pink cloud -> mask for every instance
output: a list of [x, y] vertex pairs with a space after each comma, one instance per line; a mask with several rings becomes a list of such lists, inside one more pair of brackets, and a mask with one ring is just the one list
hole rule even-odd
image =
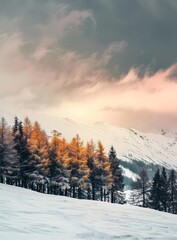
[[[46, 66], [41, 60], [49, 57], [50, 53], [42, 49], [37, 58], [30, 57], [28, 58], [21, 53], [20, 48], [24, 44], [20, 34], [6, 35], [0, 35], [0, 89], [2, 89], [0, 96], [0, 107], [5, 106], [10, 110], [17, 111], [23, 111], [30, 110], [39, 112], [42, 111], [57, 116], [65, 116], [80, 121], [88, 120], [93, 121], [103, 120], [120, 124], [126, 123], [127, 127], [132, 118], [137, 121], [137, 125], [141, 123], [141, 119], [139, 119], [139, 114], [132, 116], [132, 112], [150, 112], [160, 116], [169, 114], [169, 116], [177, 114], [177, 100], [176, 96], [177, 90], [177, 80], [174, 76], [177, 69], [177, 65], [174, 65], [167, 69], [159, 71], [153, 75], [146, 74], [143, 78], [138, 77], [138, 69], [131, 69], [128, 74], [120, 79], [116, 79], [109, 74], [106, 68], [107, 63], [116, 49], [119, 52], [124, 45], [118, 43], [108, 47], [100, 59], [96, 53], [84, 58], [76, 52], [67, 52], [62, 49], [58, 49], [55, 67]], [[76, 14], [70, 16], [80, 18]]]

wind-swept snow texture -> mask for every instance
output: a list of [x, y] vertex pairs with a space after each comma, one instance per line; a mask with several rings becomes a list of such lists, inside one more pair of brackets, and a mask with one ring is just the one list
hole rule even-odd
[[170, 240], [177, 240], [177, 216], [162, 212], [131, 206], [92, 201], [72, 199], [66, 197], [47, 195], [16, 187], [0, 184], [0, 239], [3, 240], [83, 240], [95, 240], [99, 239], [104, 240], [112, 240], [116, 239], [123, 240], [143, 240], [147, 239]]

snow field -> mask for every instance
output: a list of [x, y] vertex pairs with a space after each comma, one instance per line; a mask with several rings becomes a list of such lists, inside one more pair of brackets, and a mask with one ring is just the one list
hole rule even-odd
[[177, 216], [162, 212], [155, 211], [151, 209], [147, 209], [126, 205], [122, 205], [100, 202], [74, 199], [58, 196], [47, 195], [16, 187], [0, 184], [0, 239], [3, 240], [73, 240], [95, 240], [99, 239], [106, 240], [112, 240], [116, 239], [123, 240], [148, 240], [152, 239], [157, 240], [177, 240]]

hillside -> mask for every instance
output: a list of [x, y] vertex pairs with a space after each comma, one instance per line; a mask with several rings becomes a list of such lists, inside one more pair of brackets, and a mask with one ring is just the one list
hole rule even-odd
[[[109, 151], [111, 145], [113, 145], [116, 150], [118, 154], [118, 157], [125, 161], [134, 160], [145, 161], [143, 162], [157, 164], [165, 166], [168, 168], [177, 168], [177, 134], [173, 133], [156, 134], [150, 133], [144, 133], [134, 129], [119, 128], [116, 126], [100, 122], [86, 125], [77, 123], [71, 120], [67, 119], [59, 119], [54, 121], [53, 121], [51, 125], [43, 123], [44, 129], [46, 124], [47, 132], [52, 127], [60, 131], [67, 140], [69, 140], [78, 133], [85, 142], [92, 139], [96, 142], [99, 140], [101, 140], [107, 152]], [[48, 122], [51, 123], [51, 121]]]
[[69, 140], [78, 133], [84, 142], [90, 141], [92, 139], [96, 142], [99, 140], [101, 140], [104, 146], [107, 153], [108, 153], [111, 146], [113, 145], [117, 153], [118, 158], [121, 160], [121, 164], [123, 168], [125, 176], [125, 181], [127, 186], [130, 186], [132, 180], [135, 180], [140, 171], [142, 167], [146, 168], [150, 177], [152, 177], [159, 166], [161, 167], [163, 166], [169, 169], [173, 169], [177, 170], [177, 134], [166, 131], [167, 132], [163, 131], [159, 134], [151, 133], [144, 133], [134, 129], [119, 128], [119, 127], [102, 122], [99, 122], [91, 124], [81, 124], [66, 118], [62, 118], [58, 119], [45, 115], [44, 116], [41, 121], [42, 127], [48, 131], [46, 132], [50, 135], [52, 129], [55, 129], [61, 132], [63, 137]]
[[[144, 133], [134, 129], [130, 129], [120, 128], [116, 126], [104, 123], [105, 122], [99, 122], [91, 124], [81, 124], [66, 118], [58, 118], [52, 117], [44, 114], [42, 115], [35, 115], [29, 116], [32, 121], [37, 120], [41, 123], [42, 127], [46, 130], [49, 136], [51, 135], [51, 131], [54, 129], [62, 133], [62, 136], [68, 140], [70, 140], [78, 133], [84, 142], [90, 141], [92, 139], [96, 142], [101, 139], [107, 153], [108, 153], [112, 144], [117, 152], [118, 157], [121, 161], [121, 164], [124, 168], [125, 174], [128, 178], [135, 179], [141, 167], [146, 167], [150, 174], [154, 173], [156, 167], [163, 166], [169, 169], [173, 168], [177, 171], [177, 133], [172, 133], [167, 131], [163, 131], [159, 134], [151, 133]], [[12, 114], [7, 113], [3, 114], [12, 125], [13, 119]]]
[[[124, 169], [125, 175], [128, 179], [135, 179], [139, 172], [142, 167], [145, 167], [148, 171], [151, 177], [155, 172], [157, 167], [162, 166], [166, 167], [168, 169], [173, 169], [177, 170], [177, 133], [163, 131], [159, 134], [155, 133], [146, 133], [133, 129], [120, 128], [114, 125], [108, 124], [103, 122], [99, 122], [91, 124], [81, 124], [66, 118], [62, 118], [58, 119], [44, 114], [40, 121], [42, 126], [47, 132], [50, 136], [52, 128], [61, 132], [63, 137], [70, 141], [75, 134], [79, 134], [81, 138], [85, 143], [93, 139], [95, 143], [100, 140], [101, 140], [104, 146], [107, 153], [108, 153], [111, 146], [113, 145]], [[38, 116], [33, 116], [33, 119], [38, 119]], [[129, 184], [129, 180], [127, 180], [127, 184]]]
[[[177, 133], [163, 132], [158, 134], [152, 133], [144, 133], [137, 130], [133, 129], [120, 128], [116, 126], [102, 122], [99, 122], [91, 124], [81, 124], [66, 118], [55, 118], [44, 114], [40, 121], [42, 126], [47, 132], [50, 136], [51, 130], [55, 129], [61, 132], [63, 137], [64, 137], [68, 140], [72, 140], [70, 139], [78, 133], [84, 142], [88, 141], [92, 139], [96, 142], [99, 140], [101, 140], [107, 152], [109, 151], [111, 145], [113, 145], [117, 152], [119, 158], [125, 161], [134, 160], [143, 161], [147, 163], [151, 163], [158, 164], [164, 166], [168, 168], [173, 168], [177, 169]], [[38, 119], [38, 116], [35, 117]]]
[[78, 239], [83, 240], [98, 240], [96, 239], [109, 240], [117, 239], [124, 240], [143, 240], [147, 239], [172, 240], [176, 240], [177, 232], [177, 216], [170, 214], [132, 206], [82, 200], [73, 199], [65, 197], [46, 195], [11, 186], [0, 184], [0, 239], [9, 240], [29, 240], [33, 239], [38, 240], [42, 239], [45, 240], [74, 240]]

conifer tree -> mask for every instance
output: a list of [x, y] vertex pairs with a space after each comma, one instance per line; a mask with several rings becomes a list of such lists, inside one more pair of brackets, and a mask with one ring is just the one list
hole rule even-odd
[[0, 173], [1, 183], [5, 182], [4, 181], [4, 173], [6, 164], [5, 161], [5, 155], [6, 141], [5, 143], [6, 137], [6, 130], [7, 124], [4, 118], [4, 117], [1, 118], [0, 127]]
[[162, 210], [161, 203], [161, 180], [160, 171], [158, 168], [154, 176], [151, 189], [150, 192], [150, 203], [149, 203], [151, 208], [158, 210]]
[[28, 171], [28, 167], [29, 153], [27, 145], [27, 140], [24, 136], [23, 127], [22, 122], [19, 121], [17, 117], [15, 117], [15, 122], [13, 128], [13, 135], [15, 144], [15, 148], [17, 152], [19, 160], [20, 166], [19, 179], [19, 183], [17, 184], [24, 186], [22, 187], [27, 187], [27, 185], [26, 172]]
[[58, 169], [57, 158], [58, 142], [58, 136], [59, 136], [57, 132], [55, 132], [57, 131], [53, 132], [53, 137], [50, 142], [49, 145], [49, 166], [48, 164], [49, 170], [48, 175], [50, 179], [51, 180], [56, 178], [57, 170]]
[[79, 178], [78, 185], [79, 183], [78, 190], [78, 199], [85, 198], [85, 191], [88, 191], [89, 187], [89, 181], [88, 179], [89, 175], [89, 171], [87, 163], [87, 151], [86, 147], [84, 147], [82, 142], [81, 141], [78, 153], [79, 167]]
[[89, 169], [87, 163], [87, 149], [83, 146], [83, 142], [80, 139], [79, 135], [77, 135], [77, 136], [73, 138], [69, 144], [68, 144], [63, 156], [63, 160], [65, 169], [70, 172], [70, 178], [69, 176], [71, 189], [70, 193], [73, 197], [84, 198], [86, 197], [86, 191], [89, 191], [90, 186], [89, 181]]
[[15, 148], [15, 144], [13, 139], [12, 132], [10, 128], [7, 124], [4, 118], [1, 119], [0, 128], [0, 160], [1, 172], [0, 170], [1, 178], [1, 182], [5, 182], [9, 184], [17, 184], [17, 177], [19, 173], [19, 162], [17, 152]]
[[100, 192], [100, 200], [103, 201], [103, 196], [105, 201], [106, 199], [106, 192], [111, 188], [112, 184], [112, 177], [110, 169], [110, 163], [104, 151], [104, 148], [101, 142], [102, 141], [99, 141], [97, 146], [96, 153], [95, 166], [96, 164], [95, 173], [95, 183], [97, 191]]
[[162, 168], [161, 177], [161, 190], [160, 197], [162, 208], [161, 206], [162, 210], [163, 211], [165, 211], [166, 213], [168, 206], [168, 204], [170, 199], [169, 188], [169, 184], [166, 171], [165, 167]]
[[170, 171], [169, 180], [169, 211], [174, 214], [177, 214], [177, 178], [174, 170], [173, 169]]
[[90, 187], [89, 189], [88, 187], [88, 199], [90, 199], [91, 197], [90, 188], [91, 188], [92, 192], [92, 200], [93, 200], [97, 199], [95, 197], [96, 185], [95, 187], [96, 181], [95, 177], [96, 175], [96, 171], [95, 154], [95, 146], [92, 140], [91, 142], [87, 143], [86, 154], [88, 170], [88, 179], [90, 183]]
[[31, 135], [32, 131], [32, 125], [30, 119], [27, 117], [25, 117], [23, 124], [23, 132], [24, 138], [26, 142], [27, 143]]
[[66, 144], [64, 139], [60, 139], [60, 136], [61, 134], [55, 130], [53, 132], [53, 137], [49, 145], [49, 157], [48, 174], [50, 181], [50, 189], [52, 186], [55, 190], [57, 185], [59, 188], [59, 192], [57, 193], [64, 195], [63, 190], [69, 189], [68, 188], [69, 181], [68, 177], [67, 172], [64, 168], [64, 166], [63, 155], [66, 148]]
[[81, 143], [78, 135], [75, 137], [74, 137], [68, 145], [66, 155], [65, 153], [64, 160], [65, 167], [70, 173], [70, 182], [71, 190], [70, 194], [72, 194], [72, 197], [75, 198], [76, 198], [77, 190], [76, 192], [78, 185], [79, 187], [79, 179], [82, 177], [79, 171], [79, 162], [80, 152], [82, 147], [82, 143]]
[[121, 167], [120, 166], [119, 159], [118, 161], [117, 155], [115, 150], [112, 146], [109, 152], [110, 170], [112, 175], [112, 179], [111, 196], [111, 202], [114, 203], [121, 203], [121, 204], [125, 203], [124, 185], [124, 180], [123, 171]]
[[[44, 183], [46, 182], [46, 178], [48, 173], [48, 164], [49, 160], [48, 151], [48, 142], [46, 134], [43, 130], [42, 131], [38, 122], [35, 122], [28, 142], [28, 146], [30, 154], [29, 163], [29, 171], [28, 175], [32, 182], [32, 188], [34, 187], [35, 189], [34, 183], [39, 183], [40, 185]], [[36, 184], [37, 188], [39, 185], [37, 184]]]

